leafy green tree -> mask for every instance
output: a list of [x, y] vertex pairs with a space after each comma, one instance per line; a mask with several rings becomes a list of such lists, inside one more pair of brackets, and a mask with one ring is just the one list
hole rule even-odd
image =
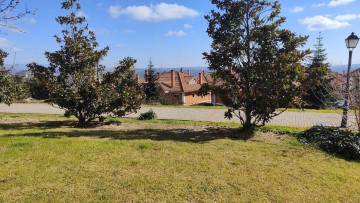
[[104, 74], [104, 78], [101, 84], [101, 111], [110, 114], [117, 116], [124, 116], [130, 113], [135, 112], [139, 109], [141, 105], [144, 100], [145, 96], [138, 82], [134, 66], [135, 66], [136, 60], [130, 57], [127, 57], [120, 62], [113, 72], [107, 73]]
[[80, 6], [76, 0], [62, 2], [62, 9], [69, 10], [70, 14], [57, 17], [56, 21], [65, 28], [62, 32], [63, 37], [55, 36], [56, 40], [60, 45], [60, 50], [53, 52], [46, 52], [45, 54], [50, 64], [48, 68], [46, 68], [34, 63], [28, 65], [33, 74], [33, 76], [47, 87], [49, 95], [49, 102], [65, 109], [65, 116], [75, 116], [78, 120], [80, 127], [97, 118], [102, 118], [104, 113], [112, 114], [122, 116], [128, 113], [135, 112], [139, 109], [142, 98], [141, 90], [139, 86], [136, 82], [135, 74], [133, 69], [136, 59], [127, 58], [120, 62], [118, 66], [113, 73], [104, 74], [104, 78], [99, 78], [105, 67], [99, 63], [107, 53], [110, 48], [106, 47], [97, 51], [98, 44], [94, 33], [88, 29], [85, 17], [77, 17], [76, 13], [80, 10]]
[[28, 81], [28, 83], [30, 95], [33, 99], [40, 100], [48, 100], [50, 95], [49, 88], [47, 84], [47, 81], [53, 81], [53, 73], [47, 68], [33, 63], [28, 65], [30, 68], [32, 75]]
[[29, 91], [29, 87], [24, 77], [22, 77], [18, 75], [12, 75], [10, 72], [11, 69], [8, 69], [4, 67], [4, 60], [7, 56], [9, 54], [0, 49], [0, 84], [1, 82], [0, 89], [0, 100], [1, 104], [3, 102], [9, 105], [16, 100], [22, 100], [27, 98], [30, 96]]
[[29, 85], [25, 77], [18, 75], [13, 75], [14, 79], [16, 91], [16, 100], [20, 100], [19, 101], [26, 99], [30, 97]]
[[225, 115], [228, 119], [234, 116], [238, 117], [243, 126], [244, 130], [248, 130], [258, 123], [264, 124], [279, 113], [274, 111], [279, 107], [287, 107], [291, 105], [295, 97], [299, 95], [301, 91], [299, 84], [302, 69], [301, 62], [308, 52], [297, 50], [306, 43], [307, 37], [299, 36], [287, 29], [281, 29], [281, 25], [285, 22], [285, 18], [280, 16], [280, 6], [277, 0], [274, 2], [266, 0], [211, 0], [217, 9], [211, 11], [210, 15], [204, 16], [209, 24], [207, 31], [208, 35], [213, 39], [211, 46], [212, 50], [203, 54], [209, 65], [209, 69], [213, 72], [213, 77], [217, 83], [215, 86], [221, 97], [228, 110]]
[[146, 81], [143, 87], [144, 87], [144, 92], [146, 96], [146, 100], [147, 102], [158, 101], [160, 97], [160, 85], [159, 85], [157, 76], [154, 69], [154, 65], [152, 63], [151, 59], [150, 59], [147, 71], [147, 74], [144, 75]]
[[[16, 99], [18, 95], [19, 95], [17, 91], [19, 87], [16, 84], [15, 78], [10, 73], [9, 69], [5, 68], [4, 63], [5, 58], [9, 55], [0, 48], [0, 84], [1, 82], [0, 89], [0, 102], [3, 102], [9, 105]], [[9, 22], [17, 20], [25, 16], [30, 14], [34, 14], [34, 12], [29, 10], [25, 7], [25, 11], [20, 9], [19, 10], [20, 0], [0, 0], [0, 25], [2, 29], [0, 30], [0, 34], [4, 34], [3, 28], [8, 29], [19, 30], [18, 27], [14, 26]]]
[[1, 103], [5, 103], [9, 106], [16, 97], [16, 87], [15, 83], [14, 78], [10, 73], [10, 70], [4, 67], [4, 62], [5, 58], [9, 55], [6, 52], [0, 49], [0, 96], [0, 101]]
[[333, 102], [337, 99], [337, 95], [332, 84], [333, 77], [330, 75], [331, 71], [329, 68], [330, 64], [326, 62], [327, 59], [325, 51], [322, 41], [323, 38], [320, 33], [317, 39], [317, 43], [315, 44], [312, 56], [310, 58], [310, 62], [306, 68], [306, 77], [304, 81], [304, 87], [306, 91], [303, 97], [303, 99], [306, 108], [313, 108], [317, 109], [324, 108], [331, 106]]

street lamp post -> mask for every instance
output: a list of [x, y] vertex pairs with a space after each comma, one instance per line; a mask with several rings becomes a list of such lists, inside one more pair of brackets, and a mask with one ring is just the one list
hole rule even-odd
[[346, 39], [345, 40], [346, 46], [349, 50], [349, 57], [347, 73], [346, 78], [345, 95], [345, 99], [343, 109], [343, 113], [340, 127], [345, 128], [347, 127], [348, 115], [349, 106], [350, 94], [350, 73], [351, 67], [352, 53], [354, 49], [357, 46], [359, 39], [354, 33], [353, 31], [350, 36]]

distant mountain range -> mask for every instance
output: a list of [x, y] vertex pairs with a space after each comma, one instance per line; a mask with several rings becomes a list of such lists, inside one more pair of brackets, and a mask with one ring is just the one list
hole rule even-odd
[[[187, 73], [188, 68], [189, 69], [191, 74], [192, 75], [196, 77], [200, 72], [204, 71], [208, 72], [208, 71], [207, 67], [185, 67], [181, 68], [155, 68], [155, 72], [159, 72], [160, 73], [172, 70], [180, 71], [182, 69], [184, 73]], [[27, 66], [22, 64], [15, 64], [11, 70], [12, 75], [13, 74], [19, 74], [23, 76], [24, 76], [29, 73], [26, 71], [28, 70]], [[334, 65], [330, 67], [331, 71], [342, 73], [347, 70], [347, 65]], [[137, 67], [136, 72], [142, 79], [144, 76], [145, 68], [138, 68]], [[353, 64], [352, 66], [352, 70], [359, 68], [360, 68], [360, 64]], [[9, 68], [13, 66], [6, 63], [5, 67]], [[111, 71], [114, 69], [112, 68], [107, 68], [106, 71]]]
[[[330, 67], [332, 71], [336, 72], [343, 73], [347, 71], [348, 65], [335, 65]], [[360, 64], [352, 64], [351, 69], [352, 70], [354, 70], [360, 68]]]

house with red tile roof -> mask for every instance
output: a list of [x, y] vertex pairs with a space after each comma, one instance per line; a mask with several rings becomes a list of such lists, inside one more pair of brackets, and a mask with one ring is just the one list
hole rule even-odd
[[179, 104], [187, 105], [191, 105], [201, 103], [211, 103], [211, 94], [203, 96], [198, 96], [197, 94], [200, 88], [203, 83], [203, 77], [201, 72], [198, 79], [191, 75], [189, 69], [186, 74], [182, 72], [171, 70], [172, 71], [162, 73], [157, 75], [158, 77], [158, 81], [160, 85], [162, 91], [165, 96], [170, 99], [174, 99]]
[[[204, 72], [200, 73], [199, 72], [198, 81], [201, 81], [201, 84], [207, 84], [211, 85], [220, 86], [224, 83], [220, 81], [215, 82], [213, 77], [212, 77], [211, 73], [207, 73], [203, 71]], [[223, 105], [223, 100], [222, 102], [221, 97], [212, 92], [208, 94], [212, 95], [211, 96], [211, 101], [210, 103], [215, 106], [216, 105]]]

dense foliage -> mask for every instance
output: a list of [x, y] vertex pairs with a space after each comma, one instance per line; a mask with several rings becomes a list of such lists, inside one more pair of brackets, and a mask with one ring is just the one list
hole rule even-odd
[[205, 17], [209, 24], [207, 31], [208, 35], [213, 39], [210, 52], [203, 54], [209, 65], [209, 69], [213, 72], [213, 76], [215, 80], [213, 86], [208, 89], [217, 90], [228, 110], [224, 115], [229, 118], [236, 115], [246, 130], [259, 123], [264, 124], [277, 114], [274, 110], [279, 107], [289, 107], [301, 92], [300, 84], [302, 68], [301, 61], [309, 51], [299, 51], [298, 49], [303, 46], [308, 37], [299, 36], [287, 29], [281, 29], [282, 24], [285, 22], [285, 18], [280, 16], [280, 4], [276, 1], [274, 2], [266, 0], [255, 1], [251, 0], [212, 0], [211, 2], [218, 8]]
[[56, 17], [56, 21], [65, 28], [62, 32], [63, 37], [55, 36], [56, 40], [60, 45], [60, 50], [53, 52], [46, 52], [45, 54], [50, 64], [48, 68], [42, 66], [34, 63], [28, 65], [34, 76], [36, 81], [43, 84], [47, 89], [42, 95], [46, 97], [49, 93], [49, 102], [65, 109], [65, 116], [75, 116], [79, 121], [79, 125], [83, 125], [97, 118], [100, 118], [105, 113], [122, 116], [128, 113], [135, 112], [139, 109], [143, 98], [142, 92], [135, 76], [134, 65], [137, 60], [130, 58], [126, 58], [122, 60], [112, 73], [103, 74], [105, 67], [99, 64], [110, 48], [106, 47], [97, 51], [98, 44], [94, 33], [88, 29], [85, 17], [77, 17], [76, 13], [80, 11], [80, 5], [74, 1], [66, 1], [62, 3], [62, 8], [70, 11], [69, 15]]
[[360, 160], [360, 134], [356, 133], [346, 130], [342, 130], [336, 127], [315, 126], [310, 129], [305, 131], [299, 135], [299, 139], [305, 143], [312, 144], [318, 147], [326, 152], [337, 155], [344, 158], [354, 160]]
[[138, 117], [138, 119], [141, 120], [152, 120], [157, 118], [157, 116], [155, 112], [151, 109], [147, 112], [143, 113], [141, 113]]
[[17, 94], [16, 91], [17, 91], [16, 84], [14, 78], [10, 73], [10, 70], [4, 67], [4, 62], [5, 58], [9, 55], [6, 52], [0, 49], [0, 96], [0, 103], [5, 103], [8, 105], [10, 105], [14, 99], [15, 99]]

